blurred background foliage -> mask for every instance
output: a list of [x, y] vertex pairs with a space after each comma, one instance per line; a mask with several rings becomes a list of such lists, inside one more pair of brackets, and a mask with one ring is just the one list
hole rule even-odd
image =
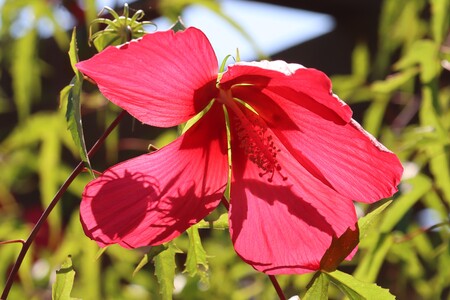
[[[348, 72], [341, 74], [331, 71], [334, 92], [353, 107], [357, 121], [401, 157], [405, 170], [404, 178], [393, 202], [361, 242], [358, 254], [352, 261], [343, 263], [340, 269], [363, 281], [374, 282], [390, 290], [399, 299], [450, 299], [450, 250], [449, 246], [450, 168], [450, 46], [449, 25], [450, 5], [448, 0], [386, 0], [379, 3], [376, 41], [374, 45], [362, 35], [350, 46]], [[73, 74], [67, 54], [71, 31], [57, 22], [58, 7], [64, 7], [77, 29], [80, 59], [86, 59], [96, 52], [94, 47], [88, 47], [88, 27], [98, 13], [95, 1], [44, 0], [5, 0], [1, 3], [0, 52], [0, 241], [25, 239], [41, 214], [79, 160], [79, 153], [68, 131], [63, 109], [59, 109], [59, 91], [70, 82]], [[173, 299], [276, 299], [276, 294], [267, 276], [256, 272], [238, 258], [232, 247], [223, 217], [225, 210], [221, 207], [204, 221], [166, 246], [140, 249], [131, 251], [112, 246], [102, 253], [96, 244], [84, 236], [78, 216], [80, 196], [84, 186], [90, 179], [90, 174], [79, 175], [48, 219], [24, 261], [10, 295], [10, 299], [50, 299], [57, 270], [70, 254], [76, 274], [71, 296], [84, 299], [157, 299], [171, 297], [173, 284], [155, 276], [169, 271], [166, 266], [175, 266]], [[164, 146], [178, 135], [174, 128], [163, 132], [137, 123], [128, 116], [107, 140], [100, 154], [92, 159], [93, 167], [100, 171], [117, 162], [147, 151], [149, 145]], [[110, 105], [92, 85], [83, 85], [82, 108], [86, 144], [90, 147], [119, 112], [119, 108]], [[203, 0], [162, 0], [158, 1], [138, 1], [129, 6], [136, 9], [145, 8], [145, 21], [162, 14], [174, 20], [188, 5], [198, 3], [220, 13], [218, 2]], [[20, 244], [0, 244], [0, 291], [4, 286], [8, 273], [20, 249]], [[303, 295], [312, 275], [295, 276], [277, 276], [286, 295]], [[370, 206], [358, 205], [359, 214], [364, 215], [383, 203]], [[331, 285], [329, 298], [340, 299], [344, 295]], [[273, 57], [288, 60], [293, 56], [280, 53]], [[297, 59], [289, 62], [305, 63], [300, 52]], [[326, 62], [335, 54], [328, 49]], [[333, 70], [313, 63], [310, 67]], [[214, 221], [216, 229], [209, 229], [209, 223]]]

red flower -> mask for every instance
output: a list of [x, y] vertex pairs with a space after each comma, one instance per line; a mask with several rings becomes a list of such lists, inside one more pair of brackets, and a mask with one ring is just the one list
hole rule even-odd
[[171, 127], [187, 121], [206, 108], [207, 112], [184, 134], [167, 146], [155, 152], [134, 158], [112, 167], [85, 187], [81, 207], [81, 219], [86, 234], [102, 246], [117, 243], [127, 248], [156, 245], [169, 241], [203, 218], [219, 205], [227, 184], [229, 171], [226, 121], [229, 123], [232, 169], [230, 211], [230, 233], [237, 253], [256, 269], [270, 274], [311, 272], [320, 268], [320, 260], [334, 237], [342, 235], [348, 227], [355, 227], [356, 217], [352, 200], [370, 203], [394, 194], [403, 169], [398, 158], [377, 141], [352, 119], [352, 110], [331, 92], [331, 81], [320, 71], [281, 61], [268, 62], [236, 63], [218, 76], [218, 63], [210, 43], [202, 32], [193, 27], [181, 32], [166, 31], [150, 34], [119, 47], [111, 47], [90, 59], [76, 64], [79, 70], [94, 80], [103, 94], [110, 100], [144, 123], [161, 127]]

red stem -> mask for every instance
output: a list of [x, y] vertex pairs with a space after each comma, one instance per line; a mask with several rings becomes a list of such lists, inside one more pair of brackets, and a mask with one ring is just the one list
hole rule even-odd
[[[62, 196], [73, 181], [84, 169], [84, 162], [80, 162], [67, 179], [56, 194], [50, 204], [45, 210], [38, 221], [33, 228], [29, 236], [25, 242], [11, 271], [6, 282], [5, 287], [1, 296], [0, 300], [6, 300], [18, 271], [27, 253], [37, 234], [53, 209], [59, 201]], [[120, 122], [127, 112], [122, 111], [110, 125], [89, 151], [88, 156], [89, 158], [95, 154], [108, 136]]]
[[[278, 296], [280, 300], [286, 300], [286, 298], [275, 276], [273, 275], [268, 275], [269, 278], [276, 291]], [[225, 197], [223, 196], [221, 200], [222, 205], [229, 211], [229, 203]]]
[[25, 242], [25, 241], [21, 239], [18, 239], [14, 240], [10, 240], [4, 241], [0, 241], [0, 245], [10, 244], [15, 243], [19, 243], [24, 244]]
[[268, 275], [269, 278], [276, 291], [278, 296], [280, 300], [286, 300], [286, 299], [280, 286], [275, 276], [273, 275]]

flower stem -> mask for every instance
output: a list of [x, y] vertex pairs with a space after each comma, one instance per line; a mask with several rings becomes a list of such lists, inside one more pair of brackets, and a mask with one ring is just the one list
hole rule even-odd
[[286, 300], [286, 299], [280, 286], [275, 276], [273, 275], [268, 275], [268, 276], [278, 295], [280, 300]]
[[[286, 300], [286, 298], [275, 276], [273, 275], [268, 275], [269, 278], [276, 291], [278, 296], [280, 300]], [[229, 211], [229, 203], [225, 197], [224, 195], [221, 199], [221, 202], [224, 207]]]
[[[33, 228], [29, 236], [26, 240], [11, 271], [10, 272], [2, 294], [0, 300], [6, 300], [19, 269], [31, 245], [35, 239], [39, 231], [51, 212], [73, 181], [84, 169], [84, 162], [80, 162], [73, 171], [58, 191], [49, 205], [45, 210], [38, 221]], [[107, 137], [115, 128], [126, 114], [123, 110], [110, 125], [89, 151], [87, 156], [90, 158], [96, 153]]]

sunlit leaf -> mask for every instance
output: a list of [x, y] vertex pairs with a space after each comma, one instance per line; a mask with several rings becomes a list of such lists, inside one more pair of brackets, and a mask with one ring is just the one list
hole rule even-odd
[[358, 220], [359, 232], [360, 236], [360, 240], [364, 239], [367, 233], [373, 226], [377, 224], [381, 216], [381, 213], [392, 203], [392, 199], [391, 201], [388, 201], [379, 207]]
[[86, 28], [88, 28], [93, 20], [96, 18], [97, 14], [97, 1], [95, 0], [85, 0], [83, 1], [84, 5], [85, 18], [86, 24]]
[[431, 11], [432, 15], [431, 22], [431, 26], [433, 37], [436, 43], [440, 44], [445, 36], [448, 32], [450, 19], [449, 21], [450, 1], [448, 0], [431, 0]]
[[76, 75], [72, 80], [69, 90], [66, 86], [62, 91], [60, 96], [65, 98], [61, 99], [60, 103], [67, 103], [66, 116], [68, 130], [70, 131], [75, 144], [79, 150], [80, 155], [82, 160], [91, 173], [92, 177], [94, 176], [88, 155], [84, 137], [81, 115], [81, 92], [83, 77], [81, 73], [76, 69], [75, 65], [78, 61], [77, 47], [76, 42], [76, 31], [74, 28], [70, 45], [69, 55], [72, 67]]
[[419, 65], [421, 69], [421, 79], [423, 83], [428, 83], [439, 74], [441, 69], [440, 62], [438, 56], [439, 50], [439, 46], [434, 42], [430, 40], [419, 40], [414, 43], [409, 50], [393, 67], [397, 70], [401, 70], [417, 65]]
[[15, 41], [13, 45], [12, 75], [13, 85], [14, 99], [20, 121], [24, 121], [29, 115], [31, 108], [32, 100], [37, 99], [41, 93], [40, 88], [40, 71], [39, 66], [36, 62], [37, 58], [36, 48], [37, 50], [37, 34], [35, 30], [29, 30], [26, 34]]
[[184, 273], [185, 272], [192, 276], [199, 275], [203, 282], [208, 282], [208, 270], [209, 268], [206, 253], [202, 245], [197, 226], [193, 225], [187, 231], [189, 238], [189, 247], [186, 260]]
[[416, 68], [412, 67], [401, 72], [391, 75], [384, 80], [380, 81], [377, 81], [372, 84], [371, 89], [373, 92], [382, 93], [392, 93], [400, 88], [406, 83], [414, 78], [420, 71]]
[[312, 284], [311, 285], [302, 299], [305, 300], [327, 300], [328, 298], [328, 292], [329, 280], [327, 276], [323, 273], [321, 272], [317, 272], [312, 280]]
[[209, 221], [201, 220], [196, 226], [201, 229], [206, 229], [204, 228], [211, 229], [223, 229], [221, 230], [227, 229], [229, 228], [228, 217], [228, 213], [225, 213], [221, 215], [220, 216], [217, 220], [213, 221]]
[[174, 280], [176, 267], [175, 260], [175, 248], [169, 244], [169, 247], [165, 250], [159, 253], [153, 260], [155, 264], [155, 274], [158, 280], [159, 285], [160, 289], [160, 293], [163, 299], [172, 299], [173, 292], [174, 288]]
[[350, 275], [337, 270], [330, 273], [326, 273], [327, 277], [343, 292], [352, 300], [368, 300], [372, 299], [385, 300], [396, 299], [388, 290], [381, 287], [373, 283], [369, 283], [363, 282]]
[[71, 294], [75, 276], [75, 271], [73, 267], [70, 255], [62, 265], [60, 269], [56, 271], [56, 280], [52, 287], [52, 300], [66, 300], [71, 299], [70, 294]]
[[380, 232], [391, 232], [395, 226], [405, 214], [423, 195], [429, 191], [432, 186], [431, 180], [424, 175], [420, 174], [415, 177], [402, 183], [408, 190], [403, 193], [400, 197], [396, 198], [393, 203], [386, 212], [383, 218], [383, 220], [380, 226]]
[[[353, 274], [355, 278], [365, 281], [371, 282], [376, 280], [383, 264], [385, 260], [387, 254], [393, 244], [393, 240], [392, 236], [385, 234], [380, 234], [370, 238], [373, 239], [368, 247], [366, 247], [365, 252], [363, 257], [358, 263], [357, 268]], [[362, 248], [362, 242], [359, 247]], [[368, 238], [363, 241], [367, 242]]]
[[[42, 137], [42, 141], [37, 158], [38, 163], [39, 185], [39, 190], [43, 209], [49, 206], [54, 196], [57, 192], [59, 187], [60, 181], [58, 177], [58, 173], [54, 171], [58, 168], [61, 163], [61, 143], [60, 143], [57, 131], [51, 129], [56, 128], [54, 123], [47, 122], [46, 126], [48, 131]], [[48, 216], [49, 228], [49, 245], [55, 245], [62, 229], [62, 216], [60, 211], [56, 210]]]
[[164, 244], [160, 245], [151, 247], [149, 253], [145, 254], [133, 272], [133, 276], [135, 276], [148, 262], [152, 261], [154, 257], [161, 253], [163, 251], [167, 250], [168, 246]]
[[364, 115], [363, 124], [364, 128], [374, 136], [378, 136], [381, 128], [382, 128], [382, 123], [385, 113], [388, 104], [390, 99], [388, 95], [381, 94], [377, 94]]
[[370, 62], [370, 55], [368, 47], [369, 46], [365, 43], [358, 43], [354, 49], [352, 55], [352, 75], [358, 78], [362, 81], [365, 81], [369, 72]]

